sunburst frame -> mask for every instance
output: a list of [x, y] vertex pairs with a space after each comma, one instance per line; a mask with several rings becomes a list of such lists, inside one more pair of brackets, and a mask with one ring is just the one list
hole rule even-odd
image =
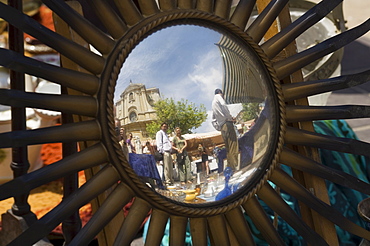
[[[90, 221], [72, 237], [66, 236], [68, 245], [86, 245], [102, 231], [105, 236], [99, 236], [99, 243], [109, 245], [130, 245], [148, 213], [152, 210], [146, 245], [159, 245], [167, 222], [170, 219], [170, 245], [180, 245], [184, 243], [188, 222], [194, 245], [207, 245], [208, 240], [214, 245], [255, 245], [254, 239], [242, 213], [248, 214], [267, 242], [272, 245], [285, 245], [283, 241], [256, 198], [261, 199], [299, 233], [309, 245], [331, 245], [333, 241], [309, 226], [285, 202], [266, 180], [270, 180], [326, 219], [348, 231], [370, 241], [370, 232], [348, 220], [341, 214], [315, 196], [307, 189], [277, 166], [281, 163], [306, 173], [337, 183], [347, 180], [345, 186], [369, 195], [370, 185], [345, 173], [324, 166], [296, 151], [295, 146], [322, 148], [369, 156], [367, 152], [369, 144], [360, 141], [331, 137], [300, 129], [298, 123], [322, 119], [353, 118], [370, 117], [368, 107], [359, 105], [327, 107], [316, 107], [295, 105], [294, 100], [325, 92], [362, 84], [370, 79], [369, 71], [358, 74], [320, 80], [281, 85], [281, 81], [304, 66], [344, 46], [367, 32], [370, 27], [370, 20], [351, 30], [344, 32], [300, 53], [277, 60], [278, 54], [302, 33], [332, 11], [342, 1], [324, 0], [260, 46], [259, 43], [273, 22], [287, 4], [288, 0], [272, 0], [250, 26], [245, 28], [257, 0], [241, 0], [232, 11], [232, 1], [192, 0], [150, 0], [115, 0], [116, 12], [109, 3], [102, 0], [93, 0], [88, 3], [105, 26], [107, 34], [100, 30], [63, 1], [43, 0], [46, 5], [90, 45], [99, 51], [101, 56], [92, 52], [60, 30], [54, 33], [10, 6], [0, 4], [0, 17], [21, 30], [35, 37], [61, 54], [79, 67], [57, 67], [33, 60], [11, 50], [1, 49], [0, 64], [15, 71], [40, 77], [77, 91], [72, 95], [64, 94], [60, 96], [30, 93], [13, 89], [0, 89], [0, 103], [14, 107], [30, 107], [54, 110], [81, 117], [72, 123], [43, 129], [14, 131], [0, 134], [0, 148], [15, 148], [37, 144], [57, 142], [80, 142], [82, 150], [48, 166], [28, 174], [24, 174], [0, 186], [0, 199], [27, 196], [30, 190], [56, 179], [74, 174], [81, 170], [93, 168], [93, 174], [87, 183], [68, 196], [57, 206], [43, 217], [33, 223], [9, 245], [31, 245], [40, 240], [82, 206], [96, 198], [96, 210]], [[220, 202], [203, 206], [194, 206], [171, 201], [153, 192], [143, 184], [130, 167], [115, 138], [113, 112], [113, 93], [119, 70], [127, 56], [142, 39], [159, 28], [189, 22], [198, 23], [217, 29], [223, 29], [235, 35], [252, 47], [265, 65], [273, 84], [279, 123], [276, 133], [275, 152], [271, 154], [268, 170], [256, 183], [254, 187]], [[120, 211], [132, 198], [136, 198], [127, 217], [123, 219]]]

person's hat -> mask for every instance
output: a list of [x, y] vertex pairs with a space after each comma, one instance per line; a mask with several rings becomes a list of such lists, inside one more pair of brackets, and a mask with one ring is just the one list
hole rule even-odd
[[222, 90], [220, 89], [216, 89], [215, 92], [215, 94], [222, 94]]

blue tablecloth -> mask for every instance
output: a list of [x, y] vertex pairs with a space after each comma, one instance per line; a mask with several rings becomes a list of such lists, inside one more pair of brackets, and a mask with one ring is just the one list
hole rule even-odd
[[156, 162], [153, 155], [147, 154], [141, 154], [129, 153], [129, 162], [131, 166], [139, 177], [151, 178], [155, 180], [157, 184], [160, 188], [163, 187], [162, 181], [159, 174], [156, 164]]

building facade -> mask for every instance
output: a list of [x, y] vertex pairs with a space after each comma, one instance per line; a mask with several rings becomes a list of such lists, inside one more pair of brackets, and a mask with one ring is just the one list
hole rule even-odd
[[144, 84], [138, 83], [134, 83], [130, 82], [129, 86], [121, 93], [119, 100], [115, 103], [116, 119], [119, 125], [125, 128], [126, 133], [132, 133], [134, 137], [138, 136], [142, 141], [149, 139], [146, 129], [146, 125], [156, 119], [157, 115], [153, 107], [154, 103], [160, 99], [160, 94], [158, 88], [146, 88]]

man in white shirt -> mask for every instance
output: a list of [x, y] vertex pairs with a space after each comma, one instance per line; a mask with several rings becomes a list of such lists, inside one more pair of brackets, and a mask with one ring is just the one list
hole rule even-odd
[[230, 113], [225, 101], [223, 97], [222, 89], [216, 89], [214, 98], [212, 102], [212, 106], [213, 116], [221, 127], [221, 134], [224, 141], [227, 154], [227, 165], [232, 168], [234, 172], [238, 166], [238, 156], [239, 150], [238, 141], [233, 123], [235, 120]]
[[158, 152], [162, 153], [163, 155], [164, 175], [164, 181], [166, 185], [168, 185], [173, 184], [174, 180], [173, 179], [173, 163], [171, 153], [172, 148], [172, 144], [166, 132], [167, 132], [168, 127], [167, 123], [162, 123], [161, 126], [161, 130], [159, 130], [156, 134], [156, 143]]

